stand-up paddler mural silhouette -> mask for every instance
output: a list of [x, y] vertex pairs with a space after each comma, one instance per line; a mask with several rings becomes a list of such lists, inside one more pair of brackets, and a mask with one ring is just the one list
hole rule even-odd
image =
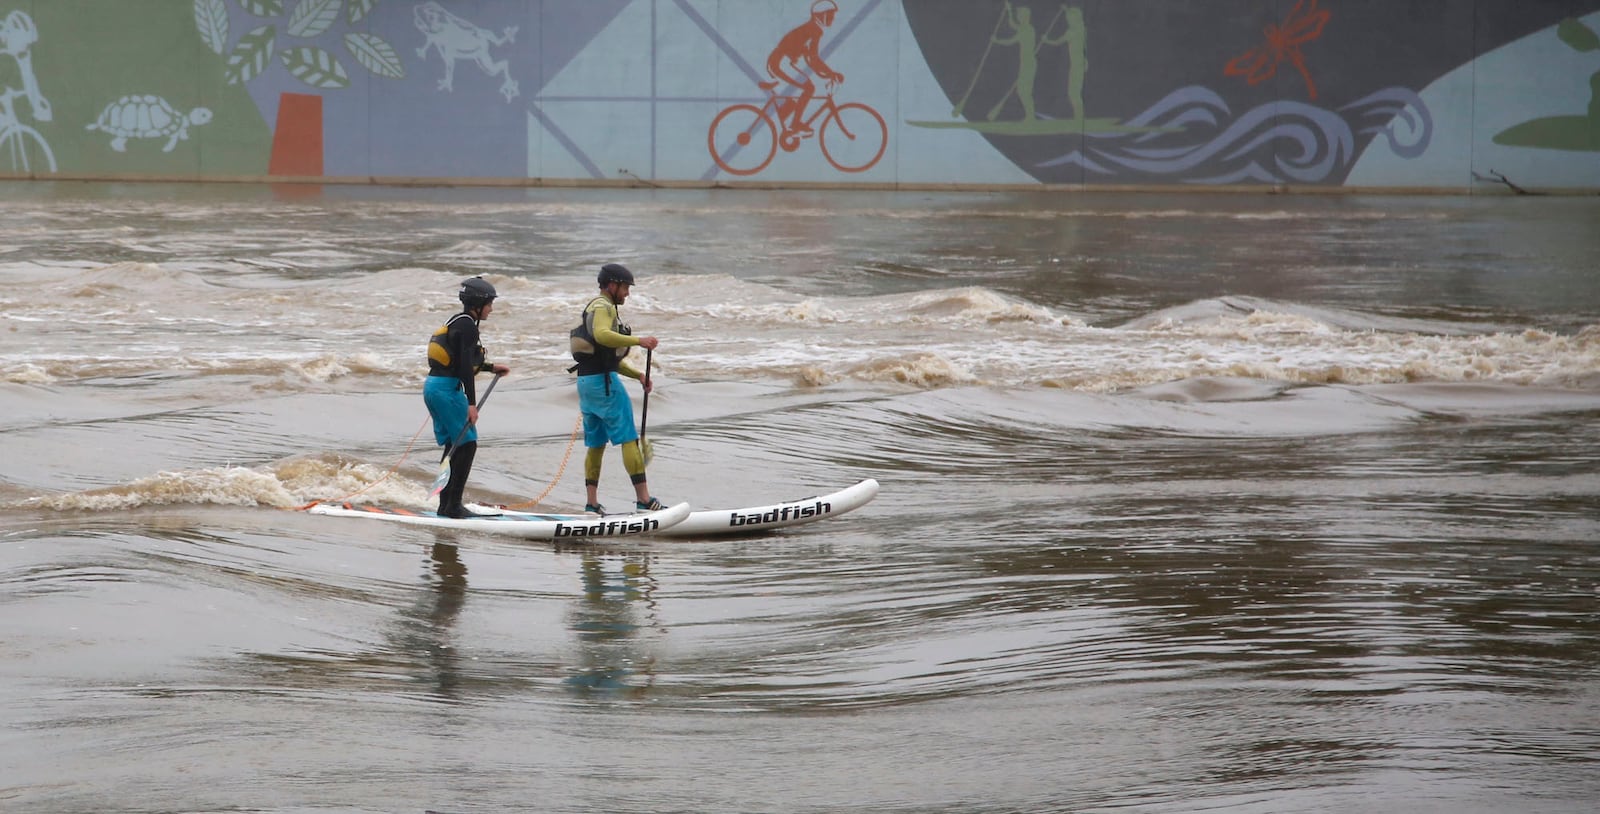
[[[1006, 58], [1015, 49], [1015, 77], [979, 120], [953, 121], [914, 120], [908, 123], [920, 127], [940, 129], [965, 129], [991, 134], [1014, 135], [1036, 135], [1098, 133], [1147, 133], [1181, 129], [1124, 122], [1108, 117], [1085, 117], [1084, 86], [1089, 66], [1085, 18], [1081, 8], [1060, 5], [1041, 31], [1036, 29], [1031, 8], [1005, 3], [965, 92], [955, 103], [950, 116], [961, 118], [988, 71], [1002, 71], [1011, 64]], [[1036, 100], [1041, 52], [1048, 48], [1063, 48], [1065, 102], [1063, 114], [1040, 113]], [[1055, 79], [1054, 74], [1046, 73], [1047, 80]]]
[[[985, 119], [993, 121], [1014, 96], [1021, 105], [1024, 121], [1032, 122], [1038, 119], [1034, 97], [1039, 50], [1047, 46], [1065, 46], [1068, 54], [1067, 81], [1071, 89], [1068, 94], [1069, 114], [1065, 121], [1082, 121], [1082, 97], [1083, 75], [1087, 68], [1083, 33], [1084, 23], [1081, 9], [1062, 6], [1046, 26], [1042, 37], [1035, 31], [1031, 10], [1026, 7], [1015, 8], [1007, 4], [997, 23], [997, 34], [990, 37], [990, 45], [1016, 46], [1018, 59], [1017, 78], [989, 111]], [[1008, 36], [998, 36], [1000, 24], [1009, 24], [1012, 33]], [[1059, 36], [1050, 36], [1059, 20], [1066, 24]], [[956, 116], [966, 102], [964, 97], [956, 106]]]

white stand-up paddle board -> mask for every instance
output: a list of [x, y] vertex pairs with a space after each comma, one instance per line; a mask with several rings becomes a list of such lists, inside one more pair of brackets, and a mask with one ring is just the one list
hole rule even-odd
[[[699, 510], [688, 514], [686, 519], [648, 532], [654, 536], [685, 537], [759, 533], [818, 521], [857, 509], [873, 499], [879, 490], [878, 481], [867, 479], [848, 487], [831, 493], [760, 506], [733, 509]], [[497, 507], [474, 505], [470, 509], [484, 512], [501, 511], [508, 516], [534, 516]]]
[[306, 510], [312, 514], [373, 519], [439, 528], [464, 530], [542, 540], [573, 540], [620, 537], [657, 533], [681, 523], [690, 516], [690, 504], [680, 503], [658, 511], [624, 515], [599, 516], [592, 514], [541, 514], [504, 511], [488, 507], [474, 507], [482, 516], [462, 519], [443, 517], [429, 511], [344, 504], [318, 504]]

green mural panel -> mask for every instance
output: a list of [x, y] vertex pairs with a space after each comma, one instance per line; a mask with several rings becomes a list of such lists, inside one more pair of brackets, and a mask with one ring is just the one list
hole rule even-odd
[[[48, 119], [18, 104], [14, 117], [37, 132], [62, 170], [74, 174], [183, 175], [238, 175], [265, 174], [272, 133], [243, 87], [226, 83], [225, 58], [209, 49], [198, 34], [193, 3], [54, 0], [7, 5], [0, 0], [0, 15], [20, 26], [18, 12], [32, 22], [28, 58], [40, 97], [48, 103]], [[0, 59], [10, 74], [0, 74], [4, 87], [17, 87], [22, 60]], [[14, 155], [0, 153], [0, 171], [19, 172]], [[34, 160], [33, 172], [46, 170]]]

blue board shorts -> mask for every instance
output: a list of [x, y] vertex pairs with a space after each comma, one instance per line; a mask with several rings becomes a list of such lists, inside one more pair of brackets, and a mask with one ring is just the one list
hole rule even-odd
[[[605, 447], [607, 443], [624, 444], [638, 439], [630, 399], [619, 375], [614, 372], [577, 376], [577, 386], [580, 400], [585, 446], [589, 448]], [[609, 396], [607, 392], [608, 379], [610, 383]]]
[[[453, 377], [428, 376], [425, 381], [423, 396], [426, 405], [432, 417], [434, 436], [438, 445], [445, 446], [453, 443], [464, 427], [468, 426], [468, 405], [465, 393], [459, 380]], [[477, 441], [476, 426], [468, 428], [462, 443]]]

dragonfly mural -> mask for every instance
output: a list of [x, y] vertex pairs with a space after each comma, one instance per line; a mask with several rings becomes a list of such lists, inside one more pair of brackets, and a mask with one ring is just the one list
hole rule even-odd
[[1264, 30], [1266, 40], [1264, 44], [1234, 58], [1225, 65], [1224, 72], [1226, 76], [1243, 76], [1249, 85], [1256, 85], [1274, 76], [1282, 63], [1288, 60], [1298, 71], [1306, 83], [1309, 99], [1317, 99], [1317, 89], [1307, 68], [1301, 46], [1317, 39], [1331, 17], [1330, 11], [1317, 8], [1317, 0], [1298, 0], [1281, 25], [1269, 23]]

